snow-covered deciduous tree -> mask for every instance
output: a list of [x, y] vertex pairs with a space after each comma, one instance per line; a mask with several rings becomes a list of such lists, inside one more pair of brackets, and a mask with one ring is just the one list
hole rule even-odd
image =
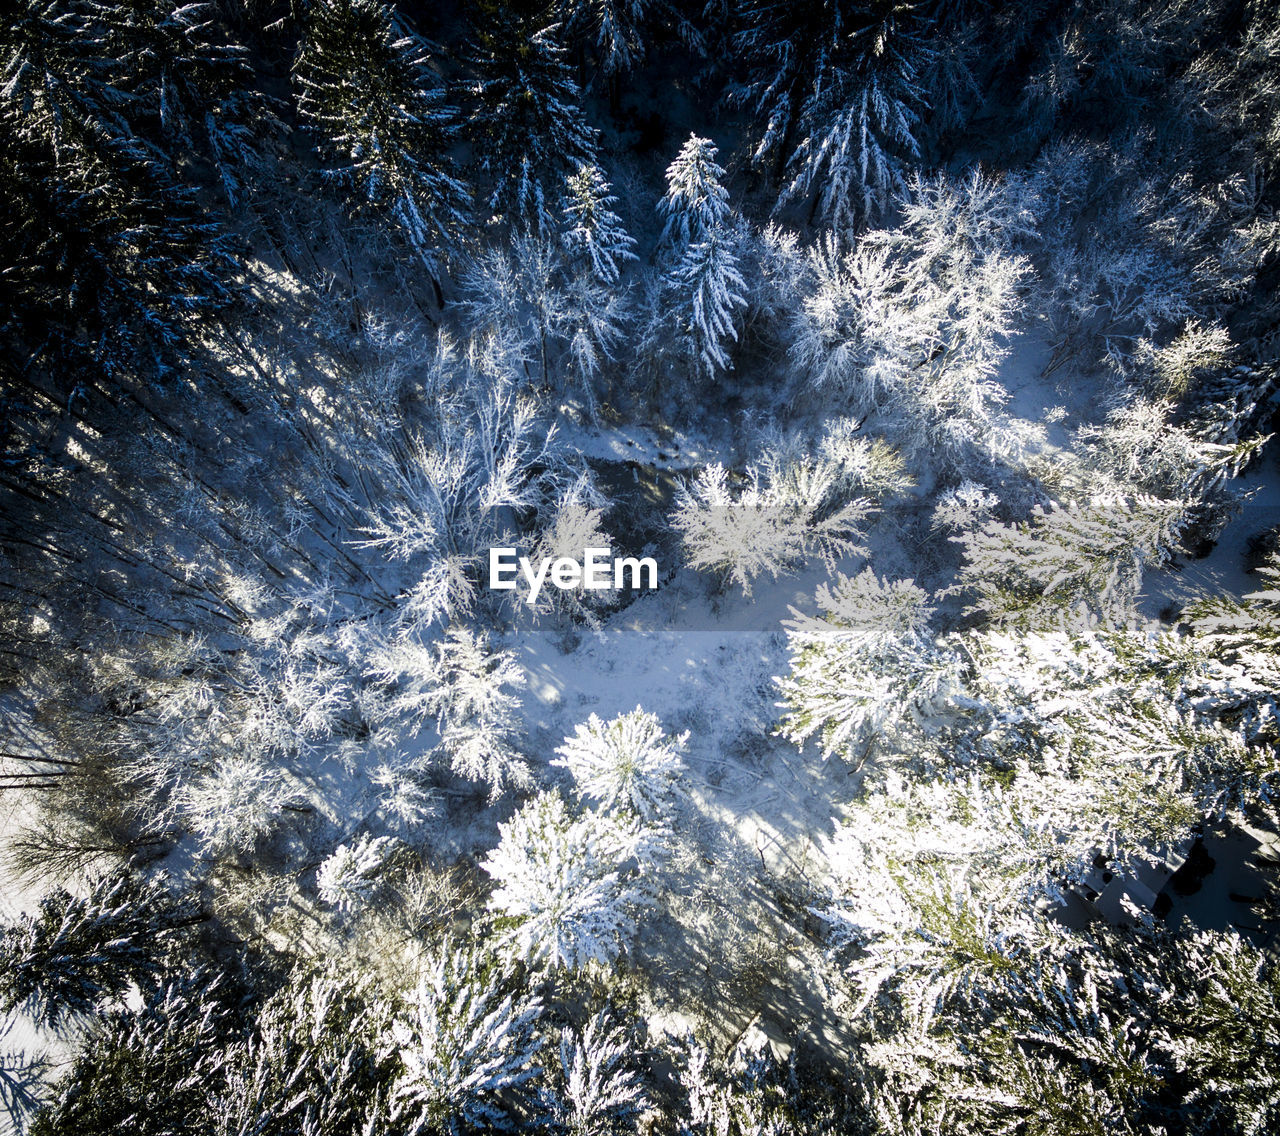
[[428, 359], [424, 397], [435, 402], [436, 413], [420, 432], [394, 433], [360, 445], [362, 496], [329, 487], [335, 504], [366, 537], [361, 543], [422, 572], [418, 582], [408, 587], [398, 607], [404, 631], [421, 633], [443, 616], [470, 610], [475, 602], [489, 547], [513, 544], [511, 511], [538, 506], [550, 484], [555, 431], [541, 428], [534, 403], [519, 391], [520, 358], [511, 343], [487, 332], [471, 344], [467, 355], [448, 335], [439, 336]]
[[652, 863], [657, 853], [656, 833], [627, 819], [588, 810], [574, 816], [558, 793], [544, 792], [525, 804], [511, 820], [500, 826], [501, 842], [481, 864], [498, 884], [489, 901], [491, 910], [517, 922], [501, 936], [507, 950], [517, 957], [548, 968], [578, 968], [592, 961], [606, 965], [617, 956], [634, 926], [634, 909], [648, 900], [646, 891], [636, 874]]
[[179, 817], [194, 833], [206, 854], [216, 856], [249, 851], [278, 824], [283, 809], [295, 796], [295, 791], [283, 770], [247, 754], [232, 752], [218, 759], [208, 768], [199, 772], [180, 788], [178, 795]]
[[668, 738], [657, 716], [638, 708], [606, 722], [594, 714], [557, 748], [558, 759], [551, 763], [569, 770], [579, 794], [596, 802], [603, 811], [631, 813], [648, 822], [660, 821], [667, 812], [674, 784], [685, 767], [680, 755], [688, 740], [688, 732]]
[[634, 251], [635, 239], [626, 233], [619, 218], [612, 208], [617, 200], [599, 165], [584, 164], [568, 178], [561, 208], [564, 219], [564, 242], [571, 254], [589, 261], [595, 277], [604, 285], [617, 285], [621, 262], [637, 260]]
[[511, 1097], [538, 1073], [537, 1056], [542, 1043], [536, 1031], [543, 1010], [539, 1000], [506, 981], [497, 963], [474, 949], [446, 943], [424, 963], [420, 979], [391, 1027], [389, 1041], [395, 1046], [402, 1067], [392, 1089], [392, 1102], [422, 1130], [457, 1135], [481, 1127], [498, 1130], [509, 1126]]
[[748, 468], [745, 479], [735, 486], [728, 471], [718, 463], [703, 468], [689, 486], [682, 487], [671, 523], [680, 534], [690, 567], [712, 570], [750, 595], [753, 580], [766, 574], [774, 578], [810, 557], [820, 557], [830, 566], [843, 556], [864, 554], [859, 542], [875, 502], [869, 494], [890, 493], [896, 484], [890, 450], [853, 438], [845, 444], [830, 433], [815, 453], [788, 445], [766, 451], [761, 462]]
[[902, 736], [953, 716], [968, 701], [963, 691], [961, 658], [955, 650], [937, 644], [931, 629], [933, 610], [926, 593], [910, 580], [886, 581], [868, 568], [853, 578], [838, 573], [833, 584], [821, 584], [815, 596], [821, 615], [805, 615], [793, 608], [791, 620], [785, 624], [792, 654], [790, 675], [775, 679], [787, 709], [779, 731], [799, 746], [815, 735], [820, 736], [824, 758], [839, 753], [861, 762], [874, 744], [889, 746], [902, 743]]
[[569, 1136], [619, 1136], [623, 1133], [634, 1132], [647, 1101], [634, 1059], [635, 1045], [622, 1026], [615, 1024], [607, 1010], [601, 1010], [580, 1029], [566, 1028], [561, 1031], [559, 1050], [560, 1073], [564, 1083], [550, 1098], [550, 1110], [558, 1130]]
[[974, 527], [987, 521], [1000, 502], [996, 495], [987, 491], [986, 487], [966, 478], [958, 485], [940, 494], [933, 511], [932, 528], [952, 533]]
[[[575, 560], [583, 556], [585, 549], [612, 549], [613, 541], [602, 528], [606, 501], [594, 484], [589, 472], [584, 472], [566, 485], [550, 508], [550, 517], [543, 526], [529, 558], [534, 563], [566, 557]], [[610, 601], [609, 592], [588, 589], [580, 583], [574, 588], [544, 588], [534, 605], [534, 611], [555, 613], [598, 629], [600, 612]]]
[[594, 162], [596, 131], [586, 122], [581, 103], [581, 93], [569, 70], [558, 24], [541, 25], [542, 13], [533, 9], [522, 15], [516, 6], [496, 5], [479, 8], [476, 19], [474, 67], [479, 78], [473, 89], [477, 102], [472, 114], [471, 131], [492, 186], [488, 204], [496, 215], [519, 227], [553, 233], [558, 227], [555, 213], [565, 179], [585, 164]]
[[35, 1020], [57, 1026], [71, 1018], [103, 1009], [138, 985], [152, 981], [164, 970], [166, 952], [181, 928], [200, 921], [201, 915], [194, 903], [174, 897], [165, 880], [145, 882], [127, 873], [92, 878], [83, 898], [58, 889], [43, 897], [36, 913], [19, 916], [15, 922], [0, 929], [0, 1009], [7, 1013], [29, 1001]]
[[558, 377], [576, 381], [592, 415], [596, 402], [592, 384], [597, 373], [612, 356], [620, 338], [626, 312], [626, 297], [616, 286], [602, 282], [590, 267], [575, 263], [577, 255], [546, 234], [522, 232], [503, 244], [486, 247], [471, 261], [464, 274], [465, 308], [474, 327], [488, 335], [505, 337], [508, 351], [527, 374], [534, 362], [546, 386], [554, 385]]
[[465, 220], [469, 194], [451, 166], [447, 150], [457, 129], [457, 112], [445, 102], [442, 87], [432, 71], [427, 46], [401, 25], [393, 9], [378, 0], [322, 0], [310, 7], [308, 27], [294, 69], [299, 115], [320, 137], [334, 177], [354, 187], [354, 205], [385, 209], [430, 273], [438, 280], [444, 259], [455, 249], [457, 235]]
[[1016, 238], [1035, 229], [1027, 188], [1015, 178], [1000, 183], [976, 171], [963, 182], [915, 178], [897, 201], [903, 217], [899, 229], [866, 233], [850, 252], [830, 240], [810, 253], [811, 288], [795, 316], [792, 357], [799, 375], [814, 387], [832, 389], [846, 400], [846, 410], [861, 417], [873, 414], [909, 454], [930, 453], [952, 471], [977, 463], [1011, 462], [1019, 458], [1026, 441], [999, 411], [1008, 394], [994, 377], [1015, 328], [1029, 263], [1015, 249]]
[[1249, 288], [1270, 240], [1252, 226], [1252, 211], [1235, 208], [1229, 184], [1202, 191], [1185, 168], [1183, 156], [1163, 153], [1149, 132], [1141, 131], [1116, 148], [1075, 140], [1048, 145], [1027, 179], [1038, 196], [1040, 239], [1034, 244], [1042, 267], [1034, 304], [1047, 314], [1055, 350], [1047, 372], [1078, 358], [1087, 366], [1105, 364], [1126, 376], [1150, 360], [1150, 341], [1163, 342], [1191, 323], [1214, 317], [1223, 302]]
[[1226, 368], [1233, 354], [1233, 345], [1228, 330], [1217, 324], [1191, 320], [1167, 343], [1160, 347], [1151, 340], [1140, 340], [1134, 352], [1134, 369], [1148, 393], [1157, 401], [1167, 400], [1178, 401], [1193, 393], [1195, 387], [1208, 375]]
[[376, 876], [397, 843], [390, 837], [376, 837], [366, 834], [351, 843], [340, 844], [321, 865], [317, 873], [316, 883], [321, 900], [344, 913], [356, 910], [368, 899], [376, 885]]

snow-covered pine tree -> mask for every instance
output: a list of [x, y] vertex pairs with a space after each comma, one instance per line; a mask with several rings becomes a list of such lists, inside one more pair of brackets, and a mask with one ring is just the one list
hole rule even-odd
[[225, 1083], [206, 1074], [201, 1086], [210, 1100], [217, 1099], [216, 1133], [274, 1132], [285, 1126], [307, 1136], [353, 1136], [379, 1130], [379, 1121], [385, 1121], [388, 1091], [400, 1066], [394, 1046], [388, 1044], [393, 1008], [368, 975], [341, 969], [328, 959], [323, 969], [315, 969], [306, 961], [295, 959], [284, 981], [256, 1006], [244, 1033], [223, 1036], [221, 1052], [212, 1056]]
[[204, 918], [195, 903], [174, 896], [165, 880], [144, 881], [131, 874], [123, 872], [90, 879], [87, 896], [79, 897], [58, 888], [41, 898], [38, 913], [20, 915], [14, 923], [0, 929], [0, 1010], [7, 1012], [30, 1001], [37, 1021], [57, 1026], [72, 1017], [98, 1011], [136, 986], [150, 983], [165, 970], [165, 954], [182, 929]]
[[711, 140], [692, 133], [666, 171], [666, 193], [659, 203], [658, 212], [665, 221], [659, 243], [678, 257], [691, 245], [703, 242], [712, 235], [727, 228], [733, 220], [728, 191], [722, 183], [725, 171], [717, 162], [718, 149]]
[[395, 841], [389, 837], [375, 837], [365, 833], [350, 844], [340, 844], [318, 869], [316, 881], [320, 899], [343, 913], [353, 911], [364, 903], [376, 885], [375, 876], [395, 847]]
[[488, 901], [492, 911], [515, 922], [500, 938], [512, 956], [546, 968], [578, 968], [592, 961], [606, 965], [616, 957], [634, 926], [634, 908], [646, 901], [646, 892], [627, 865], [631, 861], [642, 871], [656, 856], [656, 834], [628, 819], [587, 810], [574, 816], [558, 793], [545, 792], [530, 800], [507, 822], [499, 826], [501, 841], [481, 864], [498, 885]]
[[[8, 353], [52, 382], [63, 403], [74, 388], [85, 398], [96, 382], [143, 374], [150, 381], [170, 377], [192, 347], [188, 329], [222, 310], [231, 299], [235, 261], [218, 223], [122, 116], [108, 65], [96, 48], [97, 38], [79, 9], [67, 10], [59, 0], [23, 0], [0, 25], [0, 53], [5, 61], [0, 93], [1, 190], [9, 213], [0, 240], [7, 317], [0, 331]], [[60, 390], [71, 373], [76, 381]]]
[[473, 90], [477, 100], [469, 127], [480, 157], [480, 166], [492, 184], [487, 206], [496, 216], [520, 227], [552, 233], [559, 227], [555, 215], [564, 181], [584, 164], [593, 164], [597, 135], [584, 116], [580, 91], [571, 74], [560, 38], [560, 24], [544, 24], [544, 10], [526, 0], [479, 5], [474, 15], [473, 64], [478, 78]]
[[619, 263], [638, 259], [632, 250], [636, 242], [624, 229], [619, 218], [611, 209], [617, 200], [599, 165], [584, 164], [568, 178], [561, 211], [564, 217], [563, 240], [571, 255], [589, 260], [592, 272], [602, 285], [613, 286], [619, 281]]
[[84, 14], [83, 35], [91, 37], [105, 68], [100, 81], [110, 89], [113, 109], [128, 120], [133, 131], [165, 155], [171, 167], [188, 166], [191, 156], [212, 162], [229, 202], [234, 208], [244, 196], [244, 182], [262, 174], [261, 144], [272, 127], [279, 127], [266, 100], [256, 92], [246, 50], [230, 38], [216, 4], [201, 0], [86, 0], [70, 6]]
[[651, 315], [647, 336], [650, 341], [670, 338], [673, 332], [683, 347], [690, 371], [713, 378], [731, 366], [726, 344], [738, 338], [741, 314], [747, 305], [747, 286], [740, 267], [744, 233], [730, 206], [727, 189], [720, 183], [725, 170], [716, 162], [717, 148], [710, 140], [692, 133], [666, 172], [667, 190], [657, 208], [665, 223], [659, 243], [661, 261], [667, 266], [658, 292], [658, 309]]
[[737, 233], [732, 230], [720, 230], [710, 234], [703, 240], [689, 246], [679, 262], [667, 276], [671, 290], [684, 309], [682, 321], [696, 368], [700, 373], [713, 377], [732, 368], [726, 344], [737, 339], [740, 314], [746, 307], [746, 283], [738, 267], [739, 261], [735, 248], [738, 243]]
[[1006, 526], [996, 520], [952, 538], [965, 550], [959, 586], [975, 595], [974, 610], [993, 618], [1035, 628], [1095, 616], [1117, 625], [1129, 620], [1145, 568], [1163, 564], [1177, 546], [1187, 518], [1187, 502], [1144, 495], [1100, 494], [1086, 501], [1035, 507], [1026, 521]]
[[617, 1136], [634, 1131], [647, 1102], [635, 1059], [635, 1044], [621, 1025], [616, 1025], [607, 1010], [601, 1010], [579, 1030], [567, 1027], [561, 1031], [559, 1050], [560, 1073], [564, 1082], [557, 1092], [549, 1095], [549, 1109], [557, 1130], [567, 1136]]
[[1218, 442], [1192, 417], [1179, 422], [1172, 402], [1151, 402], [1137, 395], [1110, 412], [1104, 425], [1087, 425], [1077, 432], [1078, 448], [1094, 467], [1124, 488], [1191, 502], [1197, 522], [1197, 535], [1202, 539], [1213, 539], [1230, 518], [1239, 499], [1227, 486], [1270, 440], [1271, 435], [1258, 434], [1232, 442]]
[[374, 207], [389, 212], [408, 243], [438, 283], [444, 260], [455, 251], [458, 233], [465, 221], [469, 193], [453, 169], [447, 151], [458, 128], [456, 110], [447, 104], [441, 83], [430, 67], [429, 47], [404, 27], [392, 8], [378, 0], [320, 0], [310, 8], [307, 30], [293, 70], [300, 118], [319, 136], [333, 178], [353, 187], [352, 208]]
[[538, 1073], [537, 1055], [542, 1043], [536, 1032], [542, 1012], [541, 1003], [503, 973], [496, 961], [477, 950], [446, 942], [424, 962], [419, 981], [391, 1027], [389, 1040], [397, 1050], [401, 1069], [392, 1089], [392, 1102], [418, 1125], [412, 1129], [456, 1136], [479, 1129], [495, 1130], [510, 1125], [509, 1111], [523, 1087]]
[[820, 585], [815, 597], [821, 614], [807, 616], [792, 608], [792, 619], [785, 624], [791, 651], [791, 674], [775, 680], [788, 710], [779, 728], [782, 735], [799, 745], [819, 735], [824, 758], [839, 753], [861, 763], [874, 743], [892, 750], [923, 728], [936, 729], [968, 701], [963, 691], [961, 655], [937, 642], [931, 630], [933, 608], [924, 592], [912, 580], [882, 581], [869, 567], [853, 578], [838, 573], [833, 583]]
[[1275, 692], [1280, 690], [1280, 554], [1273, 552], [1257, 570], [1261, 586], [1239, 598], [1224, 594], [1199, 599], [1186, 613], [1197, 636], [1213, 656], [1242, 669], [1253, 689], [1248, 701], [1254, 704], [1249, 725], [1252, 731], [1266, 733], [1277, 712]]
[[[131, 1132], [141, 1136], [157, 1136], [164, 1132], [193, 1132], [192, 1123], [220, 1117], [231, 1088], [228, 1084], [227, 1045], [241, 1025], [218, 975], [198, 966], [186, 966], [165, 974], [163, 984], [144, 988], [139, 1008], [123, 1007], [104, 1015], [93, 1030], [87, 1030], [67, 1074], [57, 1080], [37, 1123], [44, 1136], [72, 1136], [92, 1132]], [[194, 1129], [202, 1136], [215, 1136], [218, 1130], [211, 1126]], [[288, 1100], [271, 1102], [276, 1115], [283, 1112]]]
[[778, 203], [811, 198], [814, 207], [836, 229], [846, 228], [882, 209], [903, 180], [903, 166], [920, 156], [915, 134], [924, 106], [922, 73], [933, 55], [927, 41], [931, 23], [922, 5], [896, 0], [863, 3], [850, 0], [761, 0], [744, 5], [744, 23], [734, 43], [747, 64], [747, 80], [730, 95], [749, 110], [762, 130], [752, 155], [759, 164], [771, 161], [785, 184]]
[[628, 73], [643, 59], [645, 52], [643, 25], [654, 0], [555, 0], [552, 8], [558, 18], [562, 20], [567, 41], [584, 41], [592, 44], [601, 74], [610, 84], [620, 75]]
[[568, 769], [581, 796], [595, 801], [604, 812], [627, 811], [649, 822], [660, 821], [668, 810], [674, 783], [685, 767], [679, 755], [687, 743], [688, 731], [668, 739], [657, 716], [638, 707], [605, 723], [595, 713], [556, 749], [559, 758], [550, 764]]

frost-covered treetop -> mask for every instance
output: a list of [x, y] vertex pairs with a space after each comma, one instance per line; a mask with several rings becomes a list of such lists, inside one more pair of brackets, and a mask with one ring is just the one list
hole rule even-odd
[[728, 221], [730, 214], [727, 189], [720, 182], [725, 170], [715, 161], [718, 149], [710, 140], [691, 135], [666, 171], [667, 191], [658, 206], [659, 213], [666, 219], [660, 242], [679, 248], [702, 241]]
[[785, 624], [791, 637], [800, 641], [813, 639], [832, 640], [872, 654], [886, 649], [923, 648], [928, 640], [929, 627], [934, 611], [927, 593], [910, 579], [880, 580], [872, 569], [867, 568], [854, 577], [837, 574], [834, 583], [822, 583], [814, 594], [823, 617], [808, 616], [792, 608], [792, 619]]
[[537, 1053], [541, 1045], [536, 1029], [543, 1009], [537, 997], [506, 992], [489, 959], [478, 950], [444, 945], [433, 959], [429, 959], [410, 998], [406, 1013], [393, 1024], [389, 1040], [398, 1052], [403, 1071], [393, 1090], [393, 1098], [401, 1108], [419, 1113], [413, 1131], [455, 1132], [509, 1127], [506, 1111], [512, 1093], [537, 1074]]
[[637, 706], [634, 711], [621, 715], [606, 723], [595, 714], [557, 749], [560, 758], [551, 763], [569, 770], [580, 794], [598, 802], [603, 810], [631, 812], [647, 820], [655, 820], [666, 811], [673, 783], [685, 767], [678, 753], [687, 745], [688, 731], [671, 739], [666, 735], [657, 716]]
[[623, 865], [633, 861], [643, 867], [654, 858], [654, 831], [592, 811], [573, 816], [558, 793], [544, 792], [530, 801], [506, 823], [499, 826], [501, 841], [481, 865], [499, 884], [489, 901], [491, 910], [518, 921], [505, 936], [505, 947], [519, 959], [553, 968], [577, 968], [591, 961], [607, 963], [617, 956], [623, 938], [633, 927], [631, 908], [644, 900], [644, 891], [632, 880], [623, 878]]
[[357, 908], [367, 899], [374, 887], [374, 877], [396, 843], [391, 837], [374, 837], [367, 834], [349, 844], [340, 844], [320, 867], [317, 877], [317, 884], [321, 900], [345, 912]]
[[618, 261], [637, 260], [632, 250], [636, 242], [625, 230], [613, 207], [617, 201], [600, 167], [594, 164], [583, 164], [566, 180], [566, 193], [562, 203], [562, 211], [567, 223], [564, 235], [565, 245], [571, 252], [584, 253], [589, 257], [595, 277], [603, 284], [616, 284], [619, 277]]

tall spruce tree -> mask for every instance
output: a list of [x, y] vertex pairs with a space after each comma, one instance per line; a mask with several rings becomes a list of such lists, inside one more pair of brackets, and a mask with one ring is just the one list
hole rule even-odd
[[444, 260], [456, 249], [457, 237], [466, 219], [468, 193], [446, 152], [457, 130], [456, 111], [446, 103], [442, 85], [430, 68], [429, 47], [401, 24], [393, 9], [377, 0], [321, 0], [312, 7], [309, 26], [294, 68], [299, 114], [320, 139], [331, 176], [351, 190], [350, 203], [356, 212], [370, 207], [387, 212], [432, 276], [439, 297], [439, 278]]
[[200, 206], [158, 146], [135, 133], [127, 114], [132, 101], [116, 87], [114, 66], [101, 52], [98, 26], [67, 0], [24, 0], [0, 27], [0, 191], [4, 219], [0, 229], [0, 334], [14, 374], [46, 373], [62, 398], [108, 378], [114, 383], [132, 374], [151, 379], [169, 377], [189, 354], [191, 325], [230, 302], [233, 256], [216, 218]]
[[478, 76], [474, 91], [477, 101], [472, 115], [471, 130], [481, 169], [490, 180], [489, 207], [497, 217], [523, 226], [554, 231], [561, 186], [582, 164], [594, 162], [596, 131], [586, 122], [580, 92], [567, 63], [558, 24], [545, 25], [540, 8], [523, 0], [489, 0], [477, 6], [474, 30], [473, 64]]
[[931, 23], [917, 4], [896, 0], [759, 0], [745, 4], [735, 46], [745, 64], [745, 80], [730, 90], [731, 100], [751, 111], [760, 131], [752, 153], [757, 164], [770, 164], [783, 185], [779, 201], [810, 200], [814, 210], [834, 225], [848, 225], [884, 207], [892, 191], [901, 183], [904, 164], [920, 156], [915, 132], [924, 104], [921, 73], [932, 54], [926, 42]]

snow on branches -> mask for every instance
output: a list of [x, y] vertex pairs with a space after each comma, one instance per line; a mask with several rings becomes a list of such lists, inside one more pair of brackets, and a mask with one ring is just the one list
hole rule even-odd
[[491, 910], [514, 923], [500, 938], [506, 950], [516, 957], [547, 968], [578, 968], [592, 961], [606, 964], [616, 957], [634, 926], [634, 908], [647, 902], [647, 892], [637, 875], [653, 862], [658, 850], [658, 834], [629, 819], [588, 810], [574, 816], [557, 793], [545, 792], [526, 803], [511, 820], [499, 826], [502, 840], [481, 864], [498, 884], [489, 901]]
[[705, 467], [680, 493], [670, 521], [681, 537], [690, 568], [715, 570], [726, 584], [734, 584], [750, 596], [753, 581], [765, 574], [775, 579], [809, 557], [820, 557], [830, 569], [841, 557], [866, 554], [859, 541], [877, 500], [900, 492], [908, 483], [897, 455], [885, 444], [854, 437], [838, 419], [815, 447], [797, 438], [783, 438], [747, 469], [745, 479], [735, 479], [719, 462]]
[[374, 837], [366, 834], [349, 844], [340, 844], [321, 865], [317, 874], [317, 887], [321, 901], [337, 908], [339, 912], [350, 912], [362, 905], [374, 891], [375, 876], [395, 846], [395, 841], [388, 837]]
[[961, 658], [955, 650], [936, 644], [929, 627], [933, 611], [926, 594], [910, 580], [886, 581], [868, 568], [853, 578], [838, 573], [833, 583], [820, 585], [815, 597], [822, 614], [809, 617], [792, 608], [792, 619], [785, 624], [791, 651], [792, 673], [776, 680], [787, 711], [778, 730], [799, 746], [815, 735], [820, 736], [824, 758], [838, 753], [860, 762], [874, 745], [902, 745], [904, 735], [948, 718], [965, 700], [961, 687]]
[[674, 783], [685, 767], [679, 755], [689, 737], [688, 731], [668, 739], [657, 716], [638, 708], [605, 723], [595, 713], [555, 750], [561, 756], [551, 764], [568, 769], [579, 793], [597, 803], [603, 811], [630, 813], [647, 822], [659, 821], [667, 814]]
[[543, 1011], [539, 1000], [505, 982], [496, 962], [476, 950], [446, 943], [424, 964], [419, 981], [391, 1026], [390, 1037], [402, 1067], [391, 1092], [393, 1102], [405, 1113], [417, 1114], [418, 1131], [425, 1127], [454, 1136], [477, 1128], [507, 1128], [512, 1095], [538, 1073], [537, 1056], [542, 1043], [536, 1031]]

